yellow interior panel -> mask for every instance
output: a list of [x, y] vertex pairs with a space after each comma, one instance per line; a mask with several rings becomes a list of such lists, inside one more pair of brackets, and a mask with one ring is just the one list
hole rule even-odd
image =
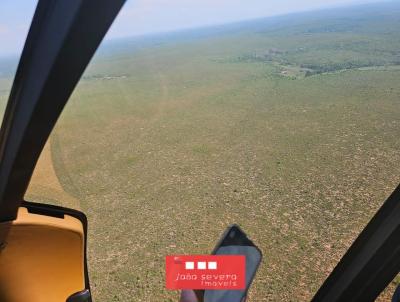
[[63, 218], [59, 218], [29, 213], [26, 208], [20, 207], [16, 221], [0, 223], [0, 302], [65, 302], [70, 295], [85, 288], [84, 259], [84, 232], [82, 223], [74, 217], [67, 215]]

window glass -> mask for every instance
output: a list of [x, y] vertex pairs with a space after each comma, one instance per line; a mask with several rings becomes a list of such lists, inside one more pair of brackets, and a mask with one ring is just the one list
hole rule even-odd
[[[400, 31], [400, 4], [394, 1], [355, 5], [353, 1], [280, 1], [280, 5], [268, 1], [157, 1], [128, 2], [80, 81], [41, 156], [28, 193], [29, 200], [54, 203], [83, 210], [89, 217], [89, 257], [92, 289], [95, 299], [104, 301], [177, 301], [177, 294], [164, 288], [164, 258], [171, 254], [210, 254], [222, 231], [231, 223], [238, 223], [263, 252], [264, 259], [249, 294], [249, 301], [309, 301], [360, 232], [398, 183], [400, 155], [400, 102]], [[382, 295], [382, 301], [389, 300], [397, 284], [395, 280]], [[0, 93], [3, 103], [11, 80], [0, 78], [6, 87]]]
[[11, 89], [12, 83], [16, 70], [18, 62], [34, 11], [37, 1], [27, 1], [19, 2], [8, 0], [0, 1], [0, 108], [1, 116], [3, 116], [4, 109]]

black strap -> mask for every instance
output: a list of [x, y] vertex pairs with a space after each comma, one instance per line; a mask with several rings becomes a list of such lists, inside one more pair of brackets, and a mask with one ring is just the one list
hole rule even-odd
[[0, 221], [7, 221], [15, 219], [18, 207], [22, 201], [38, 158], [62, 110], [94, 53], [122, 6], [125, 0], [40, 0], [38, 4], [16, 74], [0, 132]]

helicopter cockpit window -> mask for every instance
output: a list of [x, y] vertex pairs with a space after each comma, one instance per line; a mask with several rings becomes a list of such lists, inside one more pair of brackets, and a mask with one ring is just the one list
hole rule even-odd
[[[227, 1], [136, 0], [127, 2], [81, 79], [44, 149], [31, 181], [27, 196], [29, 200], [56, 204], [85, 211], [89, 220], [88, 254], [93, 296], [100, 301], [178, 301], [178, 292], [165, 290], [164, 281], [164, 256], [176, 254], [208, 254], [227, 225], [235, 223], [243, 227], [263, 253], [264, 258], [249, 293], [249, 301], [309, 301], [363, 228], [398, 184], [400, 153], [400, 87], [400, 6], [399, 2], [322, 0], [305, 1]], [[0, 55], [14, 51], [10, 42], [18, 37], [19, 45], [24, 41], [34, 5], [34, 1], [14, 2], [0, 2]], [[3, 107], [9, 93], [14, 65], [8, 65], [0, 58], [0, 100]], [[400, 280], [394, 280], [379, 299], [389, 300]], [[19, 31], [21, 25], [13, 14], [21, 19], [25, 27]]]

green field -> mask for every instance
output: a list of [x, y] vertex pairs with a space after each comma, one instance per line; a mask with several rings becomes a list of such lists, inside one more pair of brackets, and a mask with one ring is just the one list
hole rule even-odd
[[[177, 293], [164, 290], [164, 256], [170, 254], [209, 253], [225, 227], [232, 223], [239, 223], [264, 252], [264, 259], [250, 293], [250, 301], [308, 301], [364, 226], [400, 181], [400, 3], [365, 6], [263, 19], [217, 27], [106, 43], [98, 53], [81, 80], [50, 139], [51, 154], [56, 173], [65, 191], [78, 200], [89, 219], [89, 255], [91, 284], [95, 301], [177, 301]], [[31, 200], [65, 204], [64, 200], [55, 200], [47, 189], [33, 186], [28, 193]], [[8, 94], [11, 78], [4, 71], [0, 81], [0, 99], [3, 107]], [[388, 301], [394, 282], [382, 297]]]

